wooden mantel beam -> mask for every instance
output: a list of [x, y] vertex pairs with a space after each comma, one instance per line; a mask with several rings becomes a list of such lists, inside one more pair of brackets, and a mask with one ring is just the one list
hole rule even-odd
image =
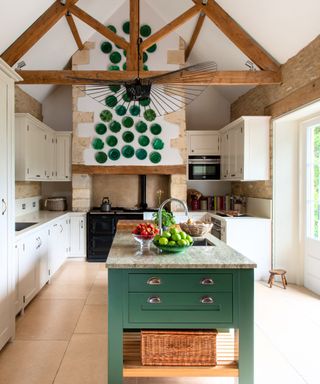
[[192, 0], [196, 5], [200, 6], [203, 11], [224, 34], [253, 62], [262, 70], [278, 71], [279, 67], [278, 63], [245, 31], [230, 15], [226, 13], [222, 7], [217, 4], [215, 0], [210, 0], [206, 5], [202, 4], [202, 0]]
[[[59, 71], [49, 70], [42, 71], [22, 70], [17, 72], [24, 80], [19, 84], [46, 84], [67, 85], [94, 84], [96, 80], [115, 81], [127, 81], [135, 79], [138, 74], [134, 71], [107, 71], [99, 70], [81, 71], [63, 70]], [[202, 74], [200, 81], [190, 75], [174, 74], [165, 82], [196, 85], [250, 85], [277, 84], [281, 84], [281, 72], [265, 71], [219, 71], [215, 72], [209, 72], [206, 80]], [[166, 73], [168, 71], [146, 71], [140, 73], [141, 78], [146, 78]], [[161, 78], [158, 81], [160, 84]]]

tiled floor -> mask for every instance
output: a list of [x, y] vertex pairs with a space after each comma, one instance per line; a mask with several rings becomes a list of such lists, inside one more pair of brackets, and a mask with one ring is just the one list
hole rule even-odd
[[[6, 346], [0, 354], [0, 384], [107, 384], [107, 275], [103, 264], [87, 263], [80, 261], [70, 261], [65, 264], [53, 279], [50, 285], [46, 286], [38, 296], [27, 308], [24, 315], [17, 318], [16, 340]], [[296, 384], [319, 384], [320, 380], [318, 370], [319, 363], [320, 327], [320, 298], [300, 287], [290, 286], [286, 291], [278, 287], [270, 289], [262, 283], [256, 283], [255, 328], [255, 384], [281, 384], [285, 383]], [[232, 379], [175, 379], [134, 379], [126, 380], [125, 384], [227, 384], [237, 382]]]

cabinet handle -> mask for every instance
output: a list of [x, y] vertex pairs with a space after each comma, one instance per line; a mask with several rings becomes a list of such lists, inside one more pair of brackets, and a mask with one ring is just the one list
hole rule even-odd
[[7, 204], [5, 200], [4, 199], [3, 197], [2, 199], [2, 203], [3, 207], [2, 214], [3, 216], [7, 210]]
[[150, 285], [161, 285], [161, 279], [156, 277], [152, 277], [148, 279], [147, 284]]
[[203, 278], [200, 283], [202, 285], [214, 285], [215, 283], [213, 279], [209, 278]]
[[80, 226], [82, 230], [84, 227], [84, 223], [82, 219], [80, 222]]
[[235, 177], [237, 175], [235, 174], [231, 174], [231, 177]]
[[37, 178], [40, 178], [42, 176], [40, 175], [36, 175]]
[[160, 304], [161, 302], [161, 300], [159, 296], [152, 296], [147, 299], [147, 303], [152, 304]]
[[203, 304], [212, 304], [214, 303], [214, 299], [212, 297], [208, 296], [203, 296], [200, 301]]
[[63, 227], [60, 223], [60, 229], [61, 227], [60, 233], [64, 232], [63, 231]]

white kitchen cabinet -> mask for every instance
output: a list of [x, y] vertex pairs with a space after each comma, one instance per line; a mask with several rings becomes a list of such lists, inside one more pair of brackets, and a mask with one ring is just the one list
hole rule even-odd
[[80, 257], [85, 259], [86, 255], [86, 214], [80, 213], [70, 213], [71, 219], [71, 238], [70, 245], [71, 249], [70, 252], [69, 257], [74, 258]]
[[70, 245], [70, 223], [68, 223], [69, 217], [68, 215], [67, 218], [62, 218], [57, 220], [50, 226], [49, 231], [49, 239], [48, 262], [48, 268], [50, 277], [59, 269], [66, 259], [69, 253]]
[[221, 180], [237, 180], [242, 181], [269, 180], [269, 131], [270, 117], [266, 116], [245, 116], [236, 120], [225, 127], [220, 131], [221, 139]]
[[56, 181], [71, 181], [71, 132], [60, 132], [56, 134]]
[[55, 133], [52, 131], [47, 131], [46, 134], [46, 162], [45, 160], [46, 168], [46, 177], [48, 181], [54, 181], [56, 178], [56, 140]]
[[187, 137], [188, 155], [190, 156], [194, 155], [197, 156], [216, 155], [220, 155], [220, 136], [218, 131], [187, 131]]
[[46, 226], [45, 228], [38, 232], [37, 241], [38, 241], [37, 250], [37, 258], [39, 265], [39, 283], [38, 290], [42, 289], [48, 281], [49, 279], [49, 267], [48, 263], [49, 255], [49, 239], [48, 234], [49, 230]]
[[15, 207], [14, 198], [14, 164], [13, 160], [14, 156], [14, 82], [21, 79], [4, 61], [0, 59], [0, 349], [6, 344], [8, 340], [14, 336], [14, 231], [14, 211]]

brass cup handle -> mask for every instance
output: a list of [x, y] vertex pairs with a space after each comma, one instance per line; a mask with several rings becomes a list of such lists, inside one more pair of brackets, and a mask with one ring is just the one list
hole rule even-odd
[[200, 282], [201, 285], [214, 285], [215, 283], [213, 279], [209, 278], [203, 278]]
[[212, 304], [214, 303], [214, 299], [212, 297], [208, 296], [203, 296], [200, 301], [203, 304]]
[[161, 302], [161, 300], [159, 296], [152, 296], [147, 299], [147, 303], [152, 304], [160, 304]]
[[152, 277], [148, 279], [147, 282], [148, 285], [161, 285], [161, 279], [156, 277]]

